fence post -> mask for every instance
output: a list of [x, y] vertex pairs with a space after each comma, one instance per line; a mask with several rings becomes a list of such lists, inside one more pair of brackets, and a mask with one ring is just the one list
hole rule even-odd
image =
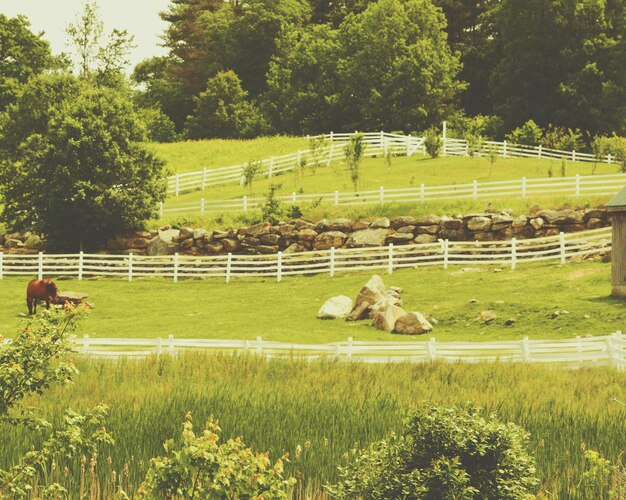
[[448, 267], [449, 252], [448, 249], [449, 245], [449, 241], [450, 240], [446, 239], [442, 241], [442, 249], [444, 253], [444, 269], [447, 269]]
[[201, 198], [200, 207], [201, 216], [202, 215], [204, 215], [205, 211], [205, 197]]
[[178, 273], [179, 259], [179, 255], [177, 251], [174, 255], [173, 260], [174, 265], [173, 278], [175, 284], [178, 280]]
[[530, 362], [530, 348], [528, 336], [524, 336], [522, 343], [522, 351], [523, 361], [526, 363]]
[[516, 263], [517, 259], [516, 250], [516, 239], [514, 236], [511, 240], [511, 269], [514, 270], [516, 269]]
[[562, 265], [565, 264], [566, 260], [565, 247], [565, 233], [560, 231], [559, 235], [560, 255], [560, 262]]
[[163, 202], [159, 202], [159, 218], [162, 219], [164, 214], [164, 204]]
[[572, 161], [575, 162], [576, 160], [576, 151], [574, 150], [572, 150]]
[[247, 195], [244, 195], [242, 200], [243, 204], [243, 211], [246, 212], [247, 210]]
[[380, 146], [382, 150], [384, 155], [388, 154], [387, 153], [387, 150], [386, 143], [384, 139], [384, 133], [381, 129], [380, 136]]
[[538, 152], [538, 158], [541, 159], [542, 157], [542, 146], [540, 143], [537, 148]]
[[576, 174], [575, 179], [575, 196], [578, 197], [580, 196], [580, 174]]
[[296, 192], [292, 192], [292, 203], [295, 204], [296, 202]]
[[269, 165], [268, 178], [271, 178], [273, 173], [274, 157], [272, 157], [274, 156], [270, 157]]
[[168, 337], [168, 351], [170, 355], [173, 355], [174, 353], [174, 336], [173, 334], [169, 334]]
[[128, 257], [128, 281], [131, 282], [132, 282], [132, 274], [133, 256], [132, 252], [129, 252]]
[[387, 271], [390, 276], [393, 272], [393, 250], [394, 246], [391, 242], [388, 246], [388, 265]]
[[348, 337], [347, 356], [350, 360], [352, 358], [353, 348], [353, 337]]
[[423, 202], [425, 201], [425, 188], [424, 183], [421, 183], [420, 188], [420, 201]]
[[162, 353], [162, 338], [160, 337], [159, 336], [156, 340], [156, 353], [158, 359]]
[[181, 175], [177, 173], [176, 175], [175, 173], [175, 196], [178, 196], [179, 194], [179, 175]]
[[330, 248], [330, 277], [334, 277], [335, 271], [335, 248], [334, 246]]
[[41, 280], [43, 279], [43, 252], [40, 251], [38, 255], [38, 279]]
[[[84, 257], [84, 253], [82, 250], [79, 252], [78, 271], [78, 281], [82, 280], [83, 274], [83, 265]], [[0, 273], [0, 278], [1, 276], [1, 271]]]
[[379, 190], [380, 192], [380, 204], [383, 204], [384, 202], [384, 186], [380, 186]]
[[231, 273], [232, 258], [232, 254], [230, 251], [227, 255], [226, 272], [226, 283], [230, 283]]
[[262, 355], [262, 338], [261, 336], [257, 336], [256, 339], [256, 343], [257, 345], [256, 350], [257, 354]]
[[83, 342], [82, 353], [87, 354], [89, 351], [90, 344], [89, 339], [89, 334], [84, 334], [83, 337]]
[[[408, 136], [407, 135], [405, 140], [406, 144], [406, 154], [407, 158], [409, 156], [410, 148], [410, 137]], [[445, 141], [444, 143], [444, 157], [445, 155]]]
[[578, 358], [579, 363], [582, 364], [583, 361], [582, 356], [582, 341], [580, 336], [576, 336], [576, 346]]
[[202, 185], [202, 189], [203, 191], [206, 187], [206, 186], [207, 168], [205, 167], [203, 168]]
[[610, 367], [616, 366], [616, 363], [614, 357], [614, 348], [611, 336], [607, 336], [606, 339], [607, 348], [608, 362]]
[[334, 205], [337, 206], [339, 205], [339, 192], [336, 190], [334, 194]]
[[3, 278], [4, 270], [4, 253], [2, 252], [0, 252], [0, 280], [4, 279]]
[[329, 150], [329, 155], [327, 163], [327, 166], [329, 166], [331, 162], [334, 152], [334, 142], [332, 142], [333, 138], [333, 135], [331, 131], [331, 142]]
[[476, 199], [477, 199], [478, 193], [478, 184], [477, 180], [474, 180], [473, 183], [473, 198]]
[[502, 154], [503, 158], [507, 158], [507, 142], [505, 139], [503, 142], [503, 150]]
[[608, 153], [607, 156], [607, 161], [609, 165], [612, 163], [612, 158], [611, 153]]
[[277, 254], [277, 281], [281, 283], [282, 277], [282, 253], [280, 250]]
[[435, 361], [436, 357], [436, 341], [434, 337], [431, 337], [428, 343], [428, 358], [431, 362]]
[[526, 177], [522, 177], [522, 198], [525, 198], [526, 196]]

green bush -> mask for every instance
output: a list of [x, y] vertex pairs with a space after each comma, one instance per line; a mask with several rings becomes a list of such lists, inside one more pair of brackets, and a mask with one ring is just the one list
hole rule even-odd
[[283, 210], [279, 201], [276, 196], [276, 191], [282, 186], [279, 184], [270, 184], [268, 193], [266, 194], [265, 201], [262, 207], [262, 211], [263, 221], [269, 222], [272, 224], [278, 223], [283, 214]]
[[427, 152], [431, 158], [437, 158], [440, 154], [443, 143], [438, 133], [435, 128], [430, 128], [425, 132], [424, 136], [425, 140], [424, 144]]
[[578, 129], [574, 129], [549, 125], [544, 134], [541, 143], [544, 147], [554, 149], [569, 151], [580, 151], [583, 147], [582, 132]]
[[530, 492], [537, 484], [534, 459], [527, 451], [528, 435], [523, 429], [511, 423], [502, 423], [493, 414], [485, 420], [477, 408], [444, 408], [424, 405], [412, 413], [406, 421], [402, 435], [391, 434], [387, 439], [375, 443], [365, 450], [353, 450], [347, 466], [339, 468], [340, 480], [336, 485], [327, 486], [328, 493], [335, 498], [369, 498], [373, 499], [420, 498], [430, 499], [451, 498], [518, 499], [532, 496]]
[[511, 131], [506, 137], [507, 140], [515, 144], [527, 145], [530, 146], [537, 146], [540, 144], [542, 137], [542, 129], [532, 120], [528, 120], [525, 124]]
[[150, 141], [164, 143], [175, 142], [180, 138], [176, 132], [174, 122], [164, 113], [158, 109], [140, 109], [139, 114], [145, 123], [147, 132], [147, 136]]

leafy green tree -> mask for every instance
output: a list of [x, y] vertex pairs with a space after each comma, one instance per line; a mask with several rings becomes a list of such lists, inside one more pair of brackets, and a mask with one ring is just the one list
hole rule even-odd
[[[0, 336], [0, 422], [10, 425], [25, 434], [29, 431], [47, 432], [53, 426], [30, 408], [23, 406], [23, 399], [31, 395], [43, 394], [52, 386], [70, 384], [78, 371], [69, 357], [75, 351], [69, 337], [76, 327], [76, 321], [80, 314], [80, 310], [69, 308], [62, 311], [46, 310], [41, 314], [32, 318], [26, 328], [16, 336], [10, 344], [5, 344]], [[72, 459], [94, 453], [100, 445], [114, 443], [104, 426], [107, 409], [106, 405], [101, 404], [81, 415], [69, 410], [65, 411], [62, 424], [46, 437], [42, 445], [31, 449], [13, 466], [6, 470], [0, 469], [0, 498], [24, 498], [33, 495], [39, 497], [56, 497], [60, 494], [67, 495], [67, 491], [61, 484], [48, 482], [42, 471], [48, 470], [54, 460], [59, 468], [71, 464]], [[43, 492], [33, 491], [33, 484], [39, 484]]]
[[363, 134], [355, 134], [350, 136], [349, 140], [345, 147], [344, 152], [347, 164], [349, 175], [355, 191], [357, 191], [360, 174], [360, 166], [366, 147]]
[[410, 415], [400, 436], [393, 434], [363, 450], [353, 450], [348, 465], [339, 468], [340, 482], [326, 488], [333, 498], [412, 499], [437, 499], [446, 498], [469, 499], [477, 498], [494, 499], [516, 499], [532, 497], [531, 492], [537, 483], [534, 460], [528, 452], [528, 435], [523, 429], [511, 423], [502, 423], [493, 414], [485, 420], [478, 409], [444, 408], [424, 405]]
[[183, 424], [182, 443], [177, 446], [173, 440], [166, 441], [164, 445], [166, 455], [152, 459], [145, 481], [142, 486], [140, 496], [146, 498], [255, 498], [274, 499], [289, 498], [289, 493], [296, 482], [295, 478], [283, 478], [285, 456], [272, 464], [268, 453], [256, 452], [246, 447], [241, 438], [231, 439], [223, 443], [218, 443], [221, 431], [217, 421], [210, 416], [202, 433], [196, 434], [193, 429], [192, 418], [188, 413]]
[[339, 84], [337, 118], [341, 120], [343, 128], [377, 130], [421, 130], [439, 122], [452, 111], [455, 99], [464, 86], [455, 78], [460, 69], [458, 57], [450, 52], [445, 31], [446, 22], [442, 12], [428, 0], [381, 0], [372, 4], [361, 14], [348, 16], [339, 28], [339, 41], [341, 45], [341, 54], [337, 63]]
[[46, 234], [51, 248], [68, 250], [93, 249], [119, 230], [136, 227], [157, 214], [157, 204], [164, 199], [166, 190], [164, 163], [140, 144], [145, 138], [143, 123], [129, 101], [115, 90], [104, 88], [94, 89], [67, 76], [38, 77], [30, 82], [16, 103], [9, 108], [0, 128], [0, 183], [4, 210], [1, 216], [8, 227], [17, 230], [33, 229]]
[[519, 144], [531, 146], [537, 146], [541, 143], [542, 137], [542, 129], [532, 120], [528, 120], [525, 124], [511, 131], [506, 137], [507, 140], [515, 144]]
[[267, 128], [257, 107], [247, 99], [248, 93], [241, 88], [241, 83], [237, 75], [233, 71], [219, 72], [219, 73], [207, 82], [207, 89], [194, 98], [196, 106], [194, 114], [188, 117], [185, 126], [185, 133], [188, 138], [195, 139], [218, 137], [222, 138], [251, 137], [257, 135]]
[[441, 151], [443, 144], [443, 142], [437, 130], [433, 126], [425, 132], [424, 137], [424, 144], [427, 154], [433, 159], [438, 157]]
[[51, 54], [48, 42], [42, 39], [42, 35], [36, 35], [30, 29], [30, 24], [26, 17], [20, 16], [9, 18], [0, 12], [0, 111], [5, 110], [7, 106], [15, 100], [22, 85], [32, 77], [54, 66], [54, 59]]
[[139, 113], [145, 124], [147, 131], [147, 138], [152, 141], [157, 142], [175, 142], [179, 137], [176, 132], [175, 125], [169, 117], [159, 109], [149, 108], [144, 108], [139, 110]]
[[333, 97], [337, 91], [337, 60], [339, 49], [336, 30], [332, 30], [328, 25], [316, 25], [303, 28], [291, 26], [284, 29], [277, 43], [277, 51], [270, 63], [267, 75], [267, 90], [261, 98], [261, 108], [269, 119], [274, 129], [280, 132], [297, 133], [323, 133], [333, 129], [337, 125], [333, 120]]

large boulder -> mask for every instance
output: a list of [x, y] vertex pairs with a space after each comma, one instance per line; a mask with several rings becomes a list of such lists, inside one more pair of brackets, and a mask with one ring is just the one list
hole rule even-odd
[[394, 328], [394, 333], [412, 335], [423, 334], [431, 331], [433, 327], [431, 323], [427, 321], [423, 314], [419, 312], [410, 312], [397, 319]]
[[338, 218], [330, 221], [327, 228], [331, 231], [336, 231], [345, 233], [350, 232], [352, 223], [351, 219], [343, 218]]
[[344, 232], [338, 231], [329, 231], [320, 234], [315, 238], [314, 245], [314, 249], [319, 250], [324, 250], [332, 248], [339, 248], [343, 246], [348, 236]]
[[364, 286], [363, 286], [358, 295], [355, 302], [355, 308], [362, 303], [366, 302], [371, 306], [383, 299], [385, 296], [385, 286], [383, 280], [379, 275], [373, 275]]
[[368, 229], [359, 230], [353, 232], [348, 239], [346, 246], [351, 247], [371, 247], [382, 246], [385, 244], [385, 240], [388, 233], [388, 229], [382, 228], [370, 228]]
[[172, 255], [178, 250], [178, 246], [176, 242], [179, 236], [179, 231], [175, 229], [166, 229], [168, 230], [159, 231], [157, 235], [148, 242], [147, 251], [147, 255], [153, 256], [162, 255]]
[[472, 231], [488, 231], [491, 227], [491, 220], [489, 217], [481, 216], [476, 216], [468, 219], [467, 222], [467, 228]]
[[396, 322], [402, 316], [406, 315], [406, 311], [398, 306], [390, 305], [379, 309], [372, 315], [373, 324], [376, 328], [390, 332], [394, 330]]
[[352, 300], [349, 296], [341, 295], [340, 296], [336, 296], [329, 299], [324, 303], [318, 312], [317, 318], [322, 319], [329, 319], [346, 318], [352, 309]]

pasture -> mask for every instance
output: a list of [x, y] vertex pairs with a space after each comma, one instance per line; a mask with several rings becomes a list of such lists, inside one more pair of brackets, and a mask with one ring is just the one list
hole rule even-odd
[[[116, 362], [78, 359], [79, 374], [73, 386], [53, 389], [43, 397], [29, 400], [55, 422], [64, 408], [83, 409], [105, 400], [111, 407], [107, 428], [117, 441], [114, 447], [100, 451], [97, 466], [101, 481], [110, 480], [113, 470], [128, 493], [133, 493], [144, 477], [148, 458], [162, 453], [161, 442], [170, 437], [178, 437], [183, 416], [190, 410], [198, 428], [211, 413], [220, 419], [224, 439], [242, 435], [249, 446], [270, 452], [273, 459], [289, 451], [286, 472], [301, 477], [297, 497], [320, 498], [321, 485], [336, 478], [336, 468], [350, 449], [383, 437], [390, 429], [398, 429], [404, 414], [412, 407], [426, 402], [444, 405], [472, 403], [526, 428], [531, 434], [530, 451], [535, 455], [541, 484], [538, 490], [549, 498], [577, 498], [571, 494], [584, 469], [583, 450], [590, 447], [615, 461], [622, 450], [626, 409], [614, 400], [626, 400], [626, 373], [607, 369], [559, 370], [523, 365], [369, 365], [298, 361], [294, 359], [267, 360], [250, 356], [210, 356], [191, 354], [179, 357]], [[31, 434], [0, 432], [0, 467], [12, 462], [33, 440]], [[78, 472], [71, 478], [76, 489], [81, 477]]]
[[[367, 321], [352, 323], [339, 320], [324, 321], [316, 319], [317, 311], [327, 298], [343, 294], [355, 298], [361, 287], [375, 271], [339, 272], [332, 278], [325, 274], [303, 277], [287, 277], [278, 284], [275, 279], [235, 278], [228, 284], [218, 279], [181, 280], [177, 283], [159, 278], [136, 279], [131, 282], [113, 279], [57, 280], [60, 291], [85, 291], [96, 306], [84, 325], [84, 332], [96, 337], [121, 337], [166, 338], [171, 334], [178, 338], [212, 338], [252, 340], [261, 335], [265, 340], [312, 343], [344, 341], [349, 337], [359, 340], [408, 340], [405, 336], [392, 335], [375, 329]], [[577, 335], [605, 335], [618, 330], [626, 330], [626, 303], [610, 298], [610, 265], [596, 262], [564, 264], [522, 264], [514, 271], [493, 266], [408, 269], [396, 271], [391, 275], [381, 274], [386, 284], [402, 287], [405, 310], [418, 310], [438, 320], [431, 335], [439, 341], [456, 340], [470, 341], [533, 338], [571, 338]], [[6, 278], [0, 282], [0, 313], [1, 335], [10, 336], [24, 324], [26, 278]], [[488, 309], [494, 311], [499, 318], [487, 325], [476, 319], [480, 312]], [[570, 312], [552, 319], [550, 314], [561, 309]], [[504, 322], [511, 317], [517, 321], [511, 326], [505, 326]]]

